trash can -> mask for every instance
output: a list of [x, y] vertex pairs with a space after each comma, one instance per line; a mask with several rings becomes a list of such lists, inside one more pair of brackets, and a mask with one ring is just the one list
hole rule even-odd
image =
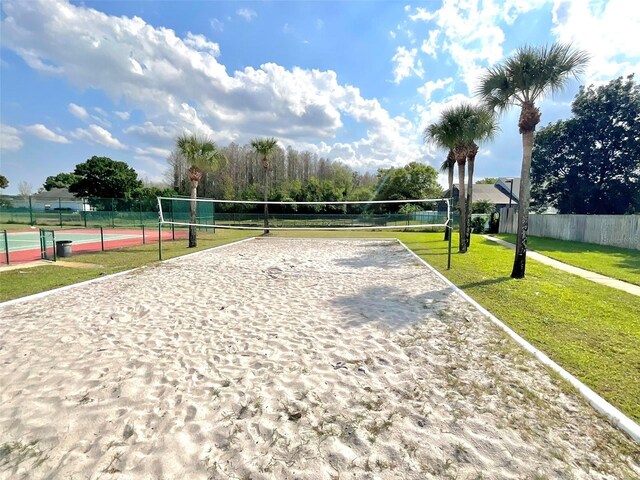
[[71, 257], [72, 253], [72, 240], [63, 240], [61, 241], [56, 241], [56, 255], [59, 257]]

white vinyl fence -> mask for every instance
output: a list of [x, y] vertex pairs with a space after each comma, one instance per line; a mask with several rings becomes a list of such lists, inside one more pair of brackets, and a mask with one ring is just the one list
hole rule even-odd
[[[529, 214], [529, 222], [528, 235], [568, 240], [640, 250], [640, 215], [585, 215], [563, 214]], [[517, 207], [505, 208], [500, 209], [500, 216], [499, 233], [517, 233]]]

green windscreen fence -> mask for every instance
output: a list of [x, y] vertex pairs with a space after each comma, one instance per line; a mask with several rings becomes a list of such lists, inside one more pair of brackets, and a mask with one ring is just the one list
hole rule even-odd
[[81, 226], [85, 227], [94, 226], [114, 227], [134, 225], [157, 225], [158, 219], [158, 206], [155, 198], [151, 199], [69, 198], [49, 197], [40, 194], [27, 197], [17, 196], [0, 196], [0, 223], [9, 224], [64, 226]]

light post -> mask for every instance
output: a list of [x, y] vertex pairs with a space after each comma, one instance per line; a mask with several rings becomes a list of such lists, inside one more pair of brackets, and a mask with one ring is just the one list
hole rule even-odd
[[509, 179], [505, 180], [505, 183], [510, 183], [509, 204], [509, 208], [511, 208], [512, 204], [513, 182], [514, 178]]

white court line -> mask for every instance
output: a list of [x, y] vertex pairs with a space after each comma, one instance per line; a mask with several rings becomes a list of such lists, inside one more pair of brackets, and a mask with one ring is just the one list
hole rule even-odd
[[570, 383], [591, 404], [594, 409], [606, 417], [612, 425], [628, 434], [635, 442], [640, 443], [640, 426], [616, 408], [551, 359], [544, 353], [536, 348], [523, 338], [456, 286], [433, 267], [409, 248], [402, 241], [397, 240], [404, 248], [448, 285], [459, 295], [474, 306], [495, 324], [503, 330], [523, 348], [534, 355], [539, 361], [553, 370]]

